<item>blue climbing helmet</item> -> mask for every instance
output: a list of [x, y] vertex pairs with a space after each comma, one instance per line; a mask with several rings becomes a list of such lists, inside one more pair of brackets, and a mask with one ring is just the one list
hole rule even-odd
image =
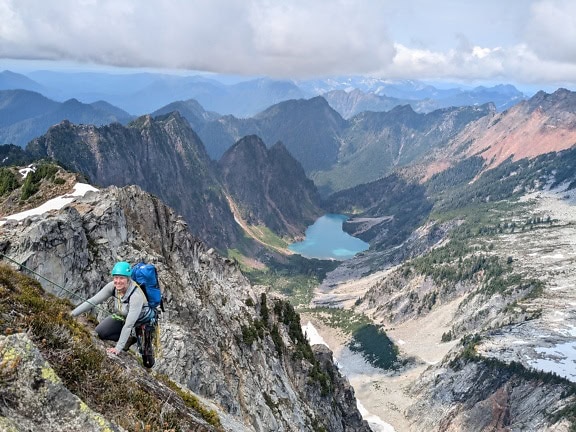
[[117, 262], [114, 266], [111, 272], [112, 277], [113, 276], [123, 276], [129, 278], [131, 277], [132, 271], [130, 264], [126, 262]]

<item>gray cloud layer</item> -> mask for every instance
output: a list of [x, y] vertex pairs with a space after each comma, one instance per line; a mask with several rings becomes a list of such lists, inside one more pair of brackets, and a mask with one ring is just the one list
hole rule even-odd
[[522, 82], [567, 82], [576, 80], [576, 2], [572, 0], [517, 0], [513, 2], [452, 0], [425, 1], [421, 0], [313, 0], [53, 0], [0, 0], [0, 58], [65, 60], [126, 67], [176, 68], [226, 73], [296, 77], [342, 74], [371, 74], [393, 78], [498, 79]]

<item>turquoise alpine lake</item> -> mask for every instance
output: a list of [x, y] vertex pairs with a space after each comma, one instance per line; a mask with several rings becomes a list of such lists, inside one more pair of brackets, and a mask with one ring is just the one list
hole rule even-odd
[[347, 216], [338, 214], [326, 214], [316, 220], [314, 224], [308, 227], [305, 234], [305, 240], [301, 242], [297, 242], [288, 246], [288, 249], [307, 258], [328, 259], [343, 260], [350, 259], [358, 253], [369, 249], [369, 244], [344, 232], [342, 228], [343, 224], [348, 218]]

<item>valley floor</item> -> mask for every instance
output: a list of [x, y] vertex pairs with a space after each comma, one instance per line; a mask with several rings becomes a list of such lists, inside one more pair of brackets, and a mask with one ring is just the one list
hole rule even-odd
[[[410, 430], [409, 422], [403, 412], [413, 403], [406, 390], [429, 365], [440, 361], [456, 342], [440, 343], [442, 335], [449, 329], [447, 325], [457, 306], [457, 301], [438, 309], [433, 313], [421, 319], [407, 322], [395, 327], [386, 327], [386, 333], [400, 349], [404, 357], [414, 357], [416, 364], [398, 373], [393, 373], [373, 367], [363, 360], [360, 354], [351, 352], [346, 345], [350, 338], [340, 330], [329, 327], [312, 314], [301, 314], [302, 323], [311, 322], [332, 351], [336, 360], [354, 388], [357, 398], [370, 414], [375, 415], [392, 426], [396, 432], [401, 432]], [[361, 282], [357, 280], [356, 289]], [[367, 288], [371, 283], [367, 282]]]
[[[513, 257], [516, 269], [528, 276], [536, 277], [546, 284], [542, 295], [532, 301], [531, 307], [542, 308], [542, 318], [503, 328], [502, 332], [494, 335], [479, 347], [483, 355], [492, 356], [507, 361], [523, 358], [531, 367], [556, 372], [576, 382], [576, 351], [573, 347], [576, 339], [576, 265], [576, 192], [547, 191], [532, 194], [524, 199], [530, 203], [529, 212], [534, 215], [548, 215], [559, 223], [555, 229], [541, 230], [538, 235], [528, 232], [499, 238], [498, 255]], [[410, 421], [403, 413], [413, 402], [405, 391], [421, 374], [427, 367], [440, 361], [458, 341], [441, 343], [442, 334], [448, 331], [461, 299], [457, 299], [436, 309], [426, 316], [394, 326], [382, 321], [387, 334], [399, 348], [403, 358], [412, 357], [415, 361], [413, 365], [396, 374], [371, 367], [358, 355], [352, 352], [345, 346], [350, 337], [341, 331], [328, 326], [313, 314], [302, 314], [302, 323], [311, 322], [334, 353], [335, 358], [355, 389], [357, 398], [368, 411], [393, 426], [396, 432], [410, 431]], [[312, 303], [318, 305], [335, 305], [348, 308], [387, 272], [379, 272], [366, 277], [318, 288]]]

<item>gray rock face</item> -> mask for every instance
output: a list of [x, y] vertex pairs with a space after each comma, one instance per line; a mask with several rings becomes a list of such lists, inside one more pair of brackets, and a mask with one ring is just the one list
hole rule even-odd
[[409, 409], [408, 415], [413, 419], [410, 431], [494, 431], [537, 431], [562, 432], [570, 430], [570, 422], [566, 419], [553, 422], [554, 415], [570, 403], [570, 399], [565, 397], [566, 387], [540, 381], [532, 381], [526, 380], [504, 368], [493, 368], [482, 362], [470, 362], [459, 368], [452, 368], [447, 365], [437, 368], [432, 368], [422, 375], [411, 391], [418, 401]]
[[[154, 368], [204, 398], [210, 400], [231, 418], [222, 425], [235, 424], [228, 430], [265, 431], [307, 431], [321, 426], [330, 431], [370, 431], [357, 410], [352, 389], [333, 364], [329, 353], [322, 353], [317, 361], [320, 372], [330, 377], [330, 391], [323, 393], [318, 382], [310, 378], [315, 365], [295, 355], [297, 347], [288, 325], [282, 322], [275, 307], [279, 301], [268, 298], [264, 309], [261, 297], [252, 288], [233, 262], [222, 258], [191, 235], [185, 222], [155, 198], [133, 186], [120, 189], [114, 187], [95, 193], [90, 193], [60, 211], [30, 218], [20, 223], [7, 222], [0, 233], [0, 252], [23, 264], [28, 268], [53, 281], [64, 289], [39, 279], [47, 291], [70, 298], [75, 304], [90, 296], [109, 280], [109, 272], [115, 261], [124, 260], [133, 263], [142, 260], [154, 263], [158, 267], [160, 282], [165, 292], [167, 309], [160, 321], [161, 351]], [[250, 344], [244, 336], [246, 329], [257, 329], [256, 323], [264, 323], [264, 330]], [[279, 338], [272, 339], [271, 328], [277, 328]]]
[[191, 231], [213, 246], [224, 250], [235, 243], [242, 234], [234, 219], [223, 190], [203, 145], [186, 120], [177, 113], [153, 119], [149, 116], [142, 116], [125, 127], [117, 123], [108, 126], [78, 125], [65, 121], [49, 129], [47, 133], [31, 142], [26, 149], [37, 158], [54, 158], [77, 172], [83, 173], [92, 183], [104, 186], [117, 186], [136, 185], [160, 198], [165, 203], [182, 215], [190, 225]]

